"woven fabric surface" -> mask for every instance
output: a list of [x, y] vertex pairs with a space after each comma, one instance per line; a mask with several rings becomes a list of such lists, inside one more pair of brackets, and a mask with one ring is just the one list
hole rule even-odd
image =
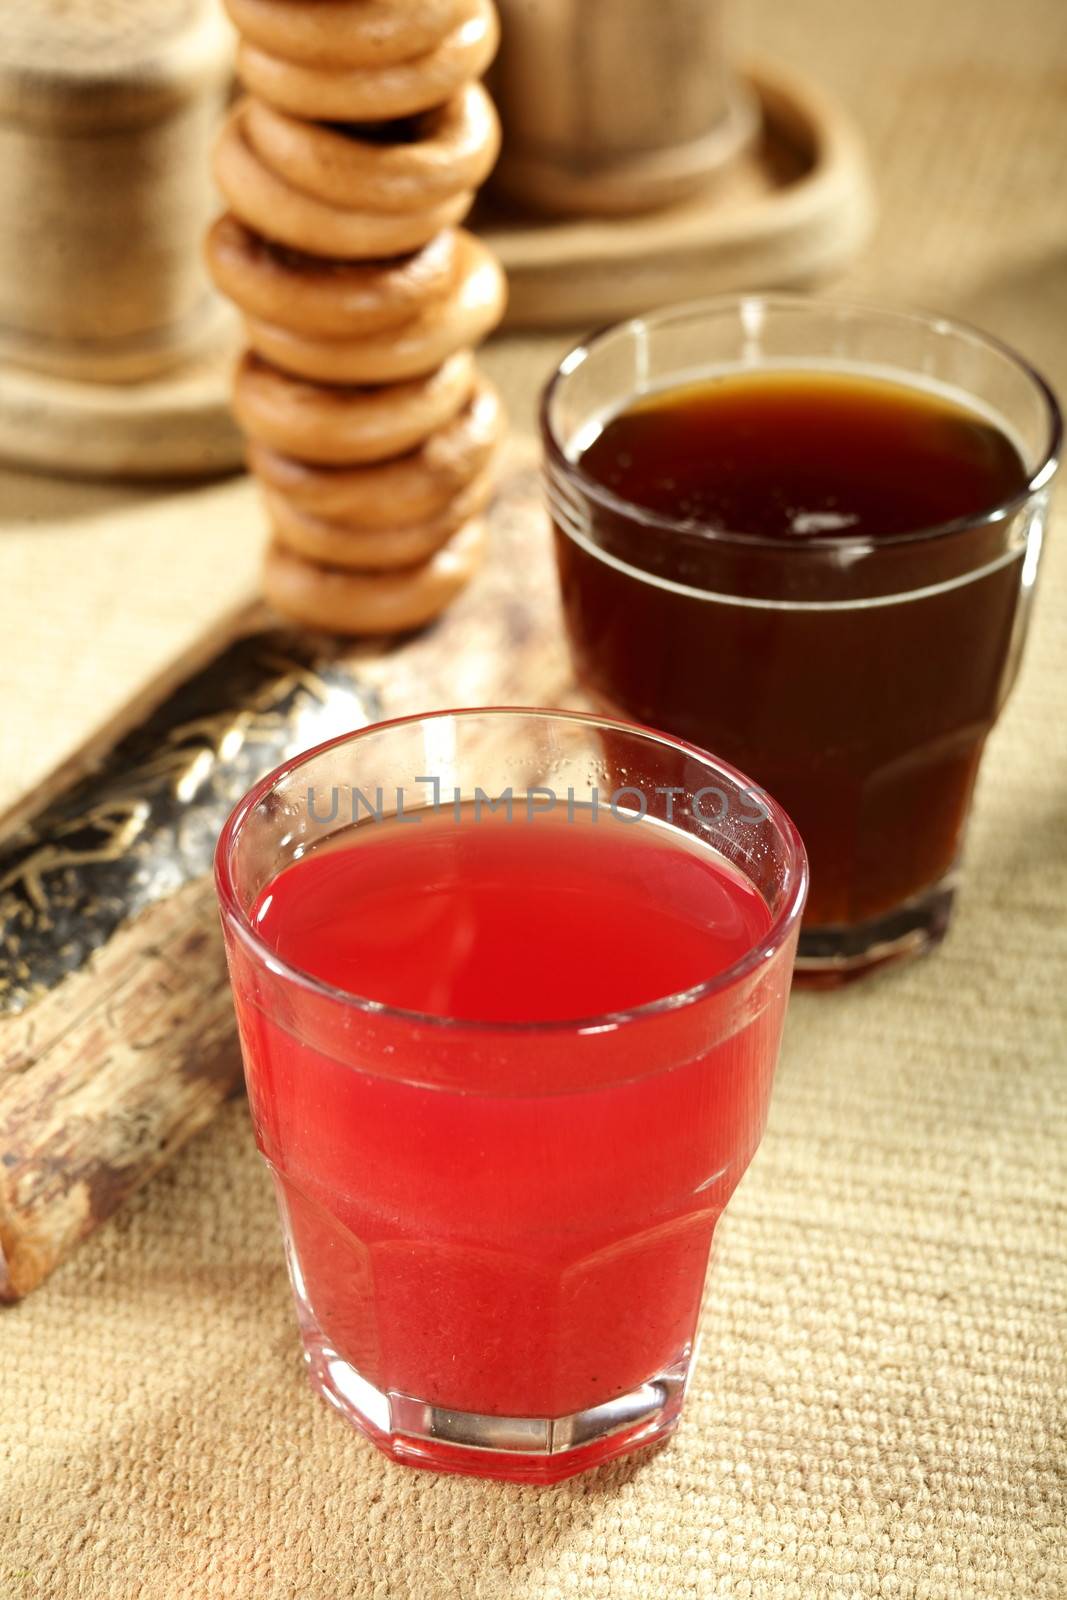
[[[768, 1134], [721, 1227], [699, 1366], [681, 1430], [668, 1448], [543, 1491], [410, 1472], [388, 1463], [310, 1393], [302, 1373], [272, 1198], [240, 1100], [28, 1301], [0, 1313], [0, 1596], [98, 1600], [274, 1600], [643, 1600], [1060, 1599], [1067, 1591], [1065, 1096], [1067, 1010], [1067, 508], [1061, 495], [1024, 672], [982, 770], [958, 921], [939, 955], [836, 996], [794, 996]], [[1067, 389], [1067, 8], [1057, 0], [875, 6], [872, 0], [756, 0], [743, 27], [752, 45], [808, 69], [855, 111], [868, 137], [882, 211], [878, 234], [844, 287], [961, 314], [1016, 342]], [[0, 798], [12, 800], [253, 580], [259, 518], [246, 484], [164, 498], [4, 475], [0, 479]], [[520, 429], [563, 340], [510, 339], [488, 352]]]

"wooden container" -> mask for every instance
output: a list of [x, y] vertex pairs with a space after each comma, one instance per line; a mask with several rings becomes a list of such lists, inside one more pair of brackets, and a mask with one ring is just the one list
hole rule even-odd
[[503, 25], [502, 44], [490, 79], [504, 127], [504, 149], [493, 180], [499, 193], [548, 214], [618, 215], [646, 211], [686, 198], [704, 186], [754, 138], [757, 120], [753, 98], [731, 69], [724, 41], [723, 0], [498, 0]]
[[805, 75], [770, 62], [748, 63], [744, 80], [759, 109], [760, 132], [752, 145], [717, 178], [689, 199], [642, 215], [551, 218], [516, 210], [506, 202], [479, 205], [478, 228], [503, 264], [509, 279], [508, 327], [553, 328], [600, 324], [670, 302], [765, 288], [804, 288], [842, 269], [869, 239], [875, 207], [861, 135], [844, 108]]
[[208, 151], [231, 84], [232, 37], [213, 0], [8, 0], [0, 24], [0, 357], [37, 371], [98, 380], [148, 377], [182, 361], [212, 336], [217, 311], [200, 264], [198, 239], [214, 206]]

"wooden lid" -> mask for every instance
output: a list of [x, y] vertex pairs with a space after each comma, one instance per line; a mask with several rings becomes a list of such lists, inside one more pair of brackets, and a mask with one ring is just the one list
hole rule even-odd
[[208, 84], [216, 84], [232, 70], [233, 34], [218, 5], [209, 0], [34, 0], [6, 6], [0, 36], [0, 119], [54, 129], [92, 129], [147, 122], [161, 116]]

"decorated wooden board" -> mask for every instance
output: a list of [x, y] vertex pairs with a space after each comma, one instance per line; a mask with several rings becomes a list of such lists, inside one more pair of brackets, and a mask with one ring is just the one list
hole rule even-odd
[[127, 710], [5, 820], [0, 842], [0, 1300], [25, 1295], [205, 1123], [240, 1082], [240, 1066], [210, 870], [215, 839], [229, 809], [252, 782], [290, 754], [331, 735], [382, 717], [463, 704], [560, 704], [574, 694], [561, 632], [548, 534], [534, 468], [515, 463], [492, 510], [492, 560], [478, 581], [438, 623], [415, 636], [347, 649], [277, 629], [254, 600], [212, 625], [198, 648], [133, 700]]

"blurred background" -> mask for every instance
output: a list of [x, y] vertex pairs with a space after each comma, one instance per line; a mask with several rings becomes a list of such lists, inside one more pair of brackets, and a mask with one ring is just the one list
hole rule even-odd
[[[817, 289], [935, 308], [981, 323], [1039, 361], [1055, 382], [1067, 378], [1067, 213], [1062, 202], [1067, 154], [1067, 10], [1055, 0], [976, 0], [945, 6], [902, 0], [889, 10], [871, 0], [748, 0], [725, 16], [731, 56], [739, 64], [755, 58], [796, 74], [858, 128], [876, 206], [873, 232], [847, 203], [833, 224], [849, 237], [838, 270]], [[210, 490], [206, 508], [172, 485], [62, 479], [0, 466], [0, 693], [20, 711], [0, 728], [0, 801], [10, 800], [52, 766], [83, 730], [123, 700], [131, 683], [171, 656], [210, 617], [253, 586], [262, 525], [253, 498], [235, 481]], [[484, 352], [484, 362], [505, 396], [516, 432], [530, 430], [538, 388], [581, 324], [571, 330], [502, 332]], [[16, 398], [6, 429], [27, 436], [39, 425], [39, 411]], [[8, 182], [5, 205], [24, 206], [29, 198]], [[35, 262], [28, 256], [22, 270], [32, 278]]]

